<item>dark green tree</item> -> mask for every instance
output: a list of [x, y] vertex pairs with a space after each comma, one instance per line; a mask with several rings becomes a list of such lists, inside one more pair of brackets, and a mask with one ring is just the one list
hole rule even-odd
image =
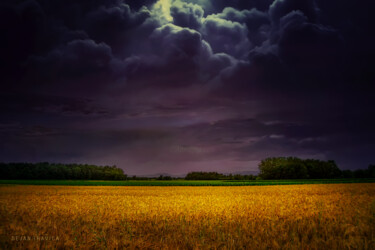
[[294, 157], [273, 157], [271, 158], [267, 158], [261, 161], [259, 165], [260, 174], [258, 175], [263, 179], [325, 179], [338, 178], [342, 176], [341, 170], [339, 169], [334, 161], [325, 161], [309, 159], [304, 160]]

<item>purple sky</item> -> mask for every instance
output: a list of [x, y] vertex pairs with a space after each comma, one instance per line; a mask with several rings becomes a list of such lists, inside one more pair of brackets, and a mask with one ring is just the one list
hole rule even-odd
[[372, 12], [375, 4], [368, 2], [364, 8], [360, 3], [347, 0], [153, 0], [105, 0], [89, 1], [57, 0], [53, 1], [31, 0], [4, 0], [0, 5], [0, 66], [0, 162], [36, 162], [87, 163], [101, 165], [118, 165], [128, 174], [145, 175], [160, 173], [179, 175], [192, 171], [209, 171], [228, 172], [256, 171], [260, 160], [267, 157], [292, 156], [336, 161], [341, 169], [359, 169], [375, 163], [375, 87], [374, 74], [375, 38], [372, 25], [375, 21]]

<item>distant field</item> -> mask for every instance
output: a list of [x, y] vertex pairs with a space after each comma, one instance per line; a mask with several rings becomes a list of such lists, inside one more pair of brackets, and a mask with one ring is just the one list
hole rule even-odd
[[375, 249], [375, 184], [371, 183], [356, 184], [272, 186], [236, 187], [117, 187], [77, 186], [40, 186], [4, 185], [0, 186], [0, 249]]
[[158, 180], [138, 180], [116, 181], [108, 181], [86, 180], [0, 180], [0, 184], [30, 185], [56, 185], [79, 186], [252, 186], [275, 185], [285, 185], [308, 184], [323, 184], [346, 183], [375, 183], [375, 179], [321, 179], [319, 180], [269, 180], [247, 181], [223, 180], [203, 180], [205, 181], [197, 180], [166, 180], [162, 181]]

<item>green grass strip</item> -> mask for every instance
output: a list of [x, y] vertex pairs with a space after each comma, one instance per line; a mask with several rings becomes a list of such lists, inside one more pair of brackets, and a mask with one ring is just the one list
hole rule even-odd
[[168, 180], [163, 181], [157, 180], [143, 180], [111, 181], [89, 180], [0, 180], [0, 184], [7, 185], [52, 185], [75, 186], [252, 186], [275, 185], [286, 185], [309, 184], [324, 184], [347, 183], [375, 183], [375, 178], [367, 178], [365, 179], [330, 179], [308, 180], [268, 180], [246, 181], [224, 180]]

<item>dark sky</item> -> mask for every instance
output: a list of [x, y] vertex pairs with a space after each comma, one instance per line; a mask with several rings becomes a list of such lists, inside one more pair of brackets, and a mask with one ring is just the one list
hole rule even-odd
[[258, 162], [265, 157], [278, 156], [293, 156], [336, 161], [341, 169], [359, 169], [375, 163], [375, 27], [374, 3], [348, 0], [87, 0], [2, 0], [0, 6], [0, 161], [56, 162], [69, 163], [114, 164], [124, 169], [125, 173], [141, 175], [160, 173], [184, 174], [190, 171], [217, 171], [221, 172], [256, 171]]

